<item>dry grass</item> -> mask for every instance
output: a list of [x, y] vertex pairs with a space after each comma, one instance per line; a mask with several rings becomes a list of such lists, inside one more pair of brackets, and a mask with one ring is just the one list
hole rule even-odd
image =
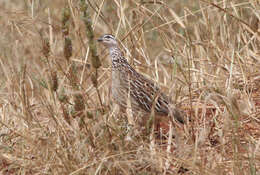
[[[260, 173], [260, 18], [260, 2], [256, 0], [247, 0], [215, 1], [215, 5], [204, 1], [178, 1], [166, 0], [162, 1], [116, 0], [87, 0], [88, 8], [82, 0], [28, 1], [14, 0], [12, 1], [0, 1], [0, 71], [1, 75], [0, 124], [0, 174], [138, 174], [142, 175], [163, 174], [246, 174], [256, 175]], [[139, 130], [128, 124], [127, 119], [112, 102], [110, 92], [110, 61], [104, 48], [96, 45], [95, 38], [105, 33], [112, 33], [122, 40], [122, 46], [129, 61], [135, 68], [155, 81], [170, 95], [177, 105], [186, 112], [189, 121], [183, 128], [175, 127], [169, 134], [175, 134], [176, 138], [168, 137], [154, 140], [152, 135], [140, 135]], [[168, 130], [168, 125], [162, 122], [162, 128]]]

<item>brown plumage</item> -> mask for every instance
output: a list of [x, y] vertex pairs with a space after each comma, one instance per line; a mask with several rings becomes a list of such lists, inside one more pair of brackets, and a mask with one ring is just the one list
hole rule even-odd
[[106, 34], [99, 38], [98, 42], [102, 43], [105, 47], [109, 49], [110, 56], [112, 60], [112, 96], [116, 103], [125, 108], [127, 107], [127, 99], [130, 95], [131, 107], [133, 112], [143, 112], [147, 114], [151, 113], [153, 106], [156, 117], [160, 120], [163, 118], [167, 118], [167, 116], [172, 116], [181, 123], [185, 123], [182, 114], [175, 108], [171, 106], [172, 103], [169, 97], [168, 97], [163, 93], [160, 90], [157, 85], [140, 74], [132, 68], [124, 57], [122, 53], [119, 48], [117, 41], [113, 35]]

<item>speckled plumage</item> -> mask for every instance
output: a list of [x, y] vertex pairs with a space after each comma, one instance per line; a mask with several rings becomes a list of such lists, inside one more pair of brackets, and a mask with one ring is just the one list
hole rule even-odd
[[116, 103], [125, 108], [127, 107], [127, 99], [130, 94], [131, 107], [134, 112], [136, 111], [140, 112], [151, 113], [153, 107], [154, 105], [154, 111], [156, 115], [159, 115], [159, 117], [173, 116], [175, 119], [181, 123], [185, 123], [183, 117], [179, 111], [175, 107], [170, 107], [171, 101], [169, 97], [162, 93], [155, 83], [154, 83], [140, 74], [132, 68], [124, 57], [118, 46], [117, 42], [113, 35], [105, 34], [97, 40], [102, 43], [105, 47], [109, 49], [110, 55], [112, 62], [112, 96]]

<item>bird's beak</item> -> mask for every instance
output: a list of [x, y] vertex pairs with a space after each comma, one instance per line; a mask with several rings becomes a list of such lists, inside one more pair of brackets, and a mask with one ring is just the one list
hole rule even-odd
[[98, 38], [97, 40], [98, 42], [102, 42], [104, 40], [102, 38]]

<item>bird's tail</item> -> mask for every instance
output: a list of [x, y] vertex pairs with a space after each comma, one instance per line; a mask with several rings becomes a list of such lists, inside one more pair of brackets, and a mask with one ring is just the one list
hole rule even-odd
[[171, 107], [170, 111], [171, 115], [172, 116], [173, 116], [175, 120], [176, 120], [182, 124], [185, 124], [186, 123], [185, 119], [185, 115], [184, 112], [180, 112], [179, 110], [174, 107]]

